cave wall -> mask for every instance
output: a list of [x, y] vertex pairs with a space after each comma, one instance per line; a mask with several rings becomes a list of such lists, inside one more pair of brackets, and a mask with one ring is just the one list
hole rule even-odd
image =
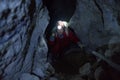
[[[34, 80], [45, 79], [50, 74], [48, 70], [49, 67], [50, 69], [50, 64], [46, 62], [47, 58], [47, 53], [48, 49], [45, 40], [43, 36], [46, 28], [49, 22], [49, 20], [48, 12], [47, 8], [43, 5], [41, 0], [4, 0], [0, 1], [0, 53], [0, 80]], [[76, 9], [69, 23], [70, 23], [70, 27], [72, 27], [75, 31], [78, 37], [80, 38], [84, 45], [88, 46], [90, 48], [94, 49], [100, 46], [110, 43], [117, 43], [120, 41], [119, 36], [120, 38], [120, 1], [118, 0], [88, 0], [77, 0], [76, 7]], [[66, 15], [70, 12], [66, 13], [61, 13], [62, 9], [64, 9], [64, 11], [68, 9], [68, 10], [72, 9], [67, 6], [65, 8], [62, 6], [57, 5], [60, 3], [56, 1], [55, 5], [51, 6], [54, 8], [52, 12], [58, 15], [56, 16], [53, 14], [49, 13], [49, 14], [53, 15], [53, 20], [57, 18], [58, 19], [62, 18], [60, 17], [64, 17], [63, 21], [64, 20], [70, 20], [68, 19], [73, 14]], [[55, 6], [59, 6], [59, 8], [58, 10]], [[70, 3], [67, 4], [70, 5]]]
[[[76, 9], [69, 23], [70, 27], [72, 27], [76, 33], [77, 35], [81, 40], [83, 44], [84, 46], [85, 44], [85, 50], [96, 50], [98, 53], [99, 54], [103, 55], [107, 60], [108, 58], [108, 62], [103, 60], [99, 62], [99, 59], [97, 55], [96, 60], [100, 66], [101, 67], [96, 69], [95, 68], [95, 73], [92, 72], [93, 75], [94, 73], [94, 78], [97, 80], [110, 80], [108, 79], [114, 80], [118, 80], [120, 79], [119, 74], [120, 76], [120, 53], [119, 55], [120, 51], [120, 1], [118, 0], [77, 0]], [[88, 65], [87, 67], [82, 70], [86, 70], [88, 69]], [[81, 69], [80, 68], [80, 73], [81, 71], [83, 75], [83, 73]], [[104, 71], [100, 71], [100, 68], [103, 70]], [[88, 71], [85, 72], [88, 73]], [[113, 62], [110, 62], [111, 61]], [[113, 63], [115, 64], [112, 64]]]
[[[117, 36], [118, 38], [120, 35], [120, 19], [119, 21], [120, 17], [119, 18], [120, 14], [120, 7], [119, 3], [120, 4], [119, 0], [106, 0], [108, 1], [104, 0], [77, 0], [76, 8], [75, 12], [72, 17], [69, 23], [70, 23], [70, 25], [75, 31], [77, 35], [81, 40], [84, 45], [92, 49], [96, 49], [98, 47], [108, 44], [109, 40], [113, 37]], [[116, 43], [118, 42], [117, 40]]]
[[48, 49], [45, 41], [43, 35], [46, 28], [48, 24], [49, 18], [47, 8], [44, 6], [43, 5], [41, 0], [4, 0], [0, 1], [0, 43], [0, 80], [38, 80], [48, 75], [46, 73], [47, 67], [50, 65], [46, 62], [47, 52]]

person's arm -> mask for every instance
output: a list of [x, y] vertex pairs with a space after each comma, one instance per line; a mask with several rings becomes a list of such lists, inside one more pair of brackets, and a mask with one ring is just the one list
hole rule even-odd
[[80, 40], [75, 34], [75, 32], [74, 34], [71, 30], [70, 32], [70, 37], [71, 41], [75, 43], [81, 48], [85, 47], [84, 46]]
[[77, 43], [80, 41], [79, 38], [75, 35], [76, 34], [71, 31], [69, 31], [69, 37], [72, 42]]
[[55, 33], [52, 33], [52, 34], [49, 39], [48, 42], [50, 46], [53, 46], [55, 43]]

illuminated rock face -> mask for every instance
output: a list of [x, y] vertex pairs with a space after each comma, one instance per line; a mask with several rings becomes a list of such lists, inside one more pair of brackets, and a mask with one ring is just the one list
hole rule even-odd
[[119, 13], [120, 9], [120, 5], [118, 4], [120, 4], [118, 0], [114, 1], [116, 0], [111, 0], [107, 1], [103, 0], [77, 0], [77, 3], [76, 10], [73, 16], [70, 21], [71, 28], [72, 27], [73, 27], [76, 33], [85, 45], [93, 49], [97, 48], [98, 47], [103, 45], [108, 44], [109, 40], [114, 36], [119, 36], [120, 34], [120, 15], [119, 17], [120, 11]]
[[[24, 78], [22, 74], [26, 73], [27, 75], [27, 72], [29, 77], [32, 72], [35, 76], [40, 77], [45, 77], [46, 75], [46, 71], [48, 64], [47, 62], [46, 64], [47, 49], [48, 51], [46, 43], [43, 37], [44, 32], [48, 24], [49, 17], [48, 16], [48, 12], [46, 8], [43, 5], [41, 0], [3, 0], [1, 1], [0, 2], [0, 43], [0, 78], [2, 78], [2, 80], [17, 80], [21, 78], [21, 80], [28, 80], [25, 76], [25, 79], [23, 79]], [[33, 79], [36, 80], [38, 80], [38, 78]], [[40, 71], [39, 73], [36, 71]], [[33, 80], [32, 78], [31, 80]], [[22, 78], [21, 77], [22, 75]]]

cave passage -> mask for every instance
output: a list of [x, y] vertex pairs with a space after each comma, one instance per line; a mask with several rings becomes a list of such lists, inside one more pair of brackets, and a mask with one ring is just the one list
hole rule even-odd
[[44, 5], [48, 7], [47, 8], [49, 12], [50, 19], [49, 24], [47, 28], [45, 33], [46, 35], [50, 34], [50, 33], [52, 29], [55, 25], [58, 20], [69, 21], [73, 14], [76, 8], [76, 0], [43, 0]]
[[[76, 0], [43, 0], [44, 5], [46, 6], [49, 12], [50, 20], [47, 28], [45, 33], [47, 40], [48, 38], [48, 37], [51, 33], [52, 30], [55, 26], [57, 22], [57, 21], [61, 20], [69, 22], [69, 21], [73, 14], [76, 8]], [[59, 61], [58, 63], [54, 65], [54, 69], [55, 67], [56, 71], [60, 72], [59, 71], [61, 72], [70, 73], [72, 74], [77, 73], [77, 69], [72, 67], [70, 64], [63, 61]]]

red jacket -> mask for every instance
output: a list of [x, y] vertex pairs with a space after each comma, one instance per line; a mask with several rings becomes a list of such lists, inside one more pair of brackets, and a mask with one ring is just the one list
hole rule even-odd
[[61, 38], [57, 36], [55, 36], [53, 41], [49, 40], [48, 43], [51, 50], [50, 51], [54, 54], [59, 54], [64, 52], [62, 51], [72, 43], [76, 43], [80, 41], [79, 40], [75, 34], [71, 31], [69, 31], [68, 36], [64, 31], [63, 33], [63, 37]]

